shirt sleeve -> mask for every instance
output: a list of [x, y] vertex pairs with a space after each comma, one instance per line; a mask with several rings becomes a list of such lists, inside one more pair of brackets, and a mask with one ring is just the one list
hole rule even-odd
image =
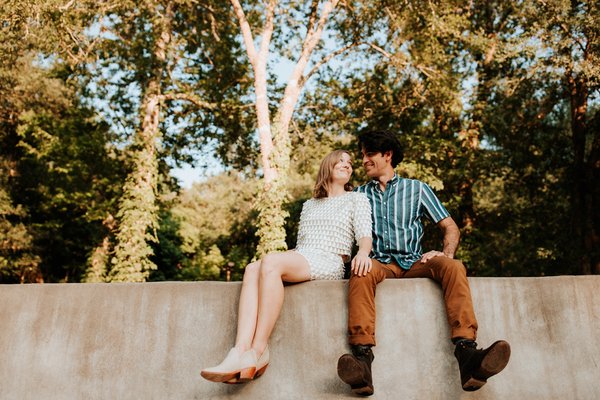
[[430, 186], [424, 183], [423, 182], [421, 190], [421, 204], [423, 208], [425, 216], [433, 222], [437, 224], [440, 221], [450, 216], [449, 213], [436, 196]]
[[364, 237], [372, 238], [372, 221], [371, 206], [367, 196], [363, 193], [355, 193], [353, 220], [352, 222], [356, 241]]

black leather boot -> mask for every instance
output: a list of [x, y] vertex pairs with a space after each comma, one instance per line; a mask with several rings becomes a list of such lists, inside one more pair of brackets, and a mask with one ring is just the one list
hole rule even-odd
[[486, 349], [476, 349], [477, 344], [473, 341], [469, 340], [459, 340], [456, 345], [454, 354], [458, 361], [460, 372], [462, 388], [466, 391], [474, 391], [480, 389], [487, 381], [487, 379], [502, 371], [508, 363], [510, 356], [510, 346], [508, 342], [501, 340], [494, 343]]
[[339, 377], [350, 386], [353, 393], [363, 396], [369, 396], [373, 394], [374, 390], [372, 381], [371, 366], [374, 356], [370, 346], [362, 345], [351, 345], [352, 354], [345, 354], [340, 357], [337, 368]]

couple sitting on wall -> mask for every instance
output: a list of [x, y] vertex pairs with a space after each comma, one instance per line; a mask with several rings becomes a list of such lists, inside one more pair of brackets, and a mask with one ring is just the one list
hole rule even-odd
[[[368, 396], [374, 393], [371, 367], [374, 357], [372, 348], [375, 344], [375, 294], [377, 284], [388, 278], [428, 277], [441, 284], [455, 355], [458, 361], [462, 388], [467, 391], [477, 390], [492, 376], [500, 372], [507, 365], [510, 355], [510, 345], [505, 341], [497, 341], [485, 349], [477, 349], [476, 341], [477, 324], [464, 264], [453, 258], [459, 242], [460, 231], [454, 221], [428, 185], [420, 181], [401, 178], [393, 171], [404, 156], [399, 141], [393, 133], [386, 131], [372, 131], [359, 135], [359, 145], [366, 174], [373, 180], [353, 190], [349, 183], [352, 173], [352, 163], [350, 153], [338, 149], [325, 157], [321, 164], [312, 198], [304, 203], [300, 218], [296, 249], [284, 252], [269, 254], [246, 267], [240, 296], [236, 342], [220, 365], [202, 370], [201, 375], [210, 381], [232, 383], [246, 382], [261, 376], [269, 364], [268, 341], [282, 307], [284, 292], [283, 282], [301, 282], [316, 279], [342, 279], [344, 275], [344, 262], [349, 260], [354, 239], [359, 250], [351, 262], [348, 296], [348, 337], [351, 353], [339, 357], [337, 368], [339, 377], [358, 395]], [[435, 223], [443, 232], [443, 250], [422, 253], [420, 240], [423, 233], [422, 216]]]

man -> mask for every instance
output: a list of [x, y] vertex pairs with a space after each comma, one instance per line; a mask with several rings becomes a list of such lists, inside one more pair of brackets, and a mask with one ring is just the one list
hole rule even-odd
[[[476, 341], [477, 323], [473, 308], [469, 285], [464, 265], [454, 257], [459, 241], [460, 233], [456, 224], [428, 185], [422, 182], [398, 177], [393, 170], [403, 157], [402, 149], [395, 135], [387, 131], [365, 132], [358, 137], [366, 173], [373, 180], [355, 190], [365, 193], [371, 202], [373, 217], [373, 234], [372, 267], [352, 268], [349, 282], [348, 301], [348, 335], [352, 354], [345, 354], [338, 360], [338, 375], [358, 395], [368, 396], [374, 393], [371, 372], [371, 364], [374, 358], [371, 347], [375, 345], [375, 293], [377, 284], [388, 278], [404, 278], [425, 277], [433, 279], [441, 285], [444, 297], [446, 312], [451, 331], [451, 340], [456, 346], [454, 353], [459, 365], [462, 388], [467, 391], [477, 390], [486, 383], [487, 379], [501, 371], [507, 365], [510, 355], [510, 345], [505, 341], [497, 341], [486, 349], [477, 349]], [[443, 250], [423, 253], [420, 242], [423, 232], [421, 219], [424, 215], [439, 227], [443, 234]]]

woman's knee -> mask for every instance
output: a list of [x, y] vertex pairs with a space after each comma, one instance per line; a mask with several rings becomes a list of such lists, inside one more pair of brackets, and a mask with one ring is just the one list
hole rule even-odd
[[266, 254], [260, 261], [260, 276], [268, 275], [274, 273], [279, 273], [279, 264], [277, 261], [277, 256], [273, 254]]
[[258, 276], [260, 271], [260, 263], [258, 260], [257, 262], [253, 262], [247, 265], [244, 271], [244, 280], [253, 278]]

